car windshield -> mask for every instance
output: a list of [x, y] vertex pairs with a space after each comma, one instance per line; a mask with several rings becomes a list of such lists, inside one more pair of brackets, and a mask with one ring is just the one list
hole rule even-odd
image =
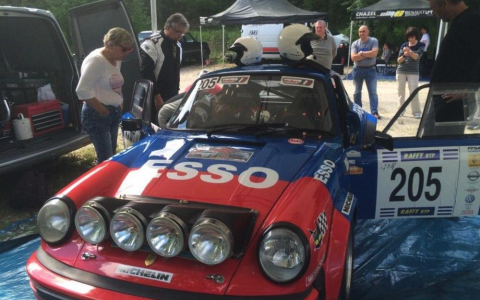
[[168, 125], [169, 128], [213, 131], [220, 130], [237, 129], [254, 130], [285, 127], [291, 129], [301, 129], [307, 132], [315, 132], [334, 133], [330, 105], [326, 95], [324, 83], [320, 80], [309, 78], [285, 75], [270, 76], [260, 75], [232, 75], [228, 76], [215, 76], [197, 80], [192, 87], [192, 91], [181, 103]]

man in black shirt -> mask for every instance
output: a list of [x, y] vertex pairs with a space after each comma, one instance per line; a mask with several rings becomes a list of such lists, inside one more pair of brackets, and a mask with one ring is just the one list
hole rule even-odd
[[180, 81], [180, 68], [182, 52], [181, 48], [180, 41], [189, 28], [189, 24], [185, 17], [179, 13], [175, 13], [168, 18], [162, 31], [146, 39], [141, 45], [141, 55], [142, 59], [141, 72], [143, 78], [151, 80], [154, 84], [153, 89], [154, 105], [151, 105], [151, 121], [157, 125], [157, 116], [158, 112], [163, 105], [165, 101], [178, 94]]
[[[467, 7], [463, 0], [429, 0], [432, 9], [434, 14], [445, 22], [450, 22], [449, 30], [440, 45], [439, 52], [432, 70], [431, 79], [431, 84], [458, 83], [480, 83], [480, 36], [478, 33], [480, 26], [480, 16]], [[463, 100], [460, 96], [450, 95], [437, 96], [434, 98], [435, 112], [435, 122], [460, 122], [465, 121], [465, 117], [463, 105]], [[464, 126], [451, 126], [452, 131], [446, 132], [446, 128], [442, 129], [442, 133], [463, 134]]]

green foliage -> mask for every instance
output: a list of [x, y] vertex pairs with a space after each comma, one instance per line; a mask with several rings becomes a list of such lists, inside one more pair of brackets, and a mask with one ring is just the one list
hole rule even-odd
[[[202, 40], [208, 42], [211, 52], [210, 58], [217, 61], [222, 61], [222, 30], [221, 26], [202, 26]], [[231, 46], [235, 40], [241, 36], [241, 25], [233, 25], [231, 26], [225, 26], [225, 35], [224, 40], [225, 50], [225, 54], [229, 53], [231, 52], [226, 49]], [[200, 40], [200, 31], [198, 27], [192, 27], [190, 31], [194, 37], [198, 40]]]

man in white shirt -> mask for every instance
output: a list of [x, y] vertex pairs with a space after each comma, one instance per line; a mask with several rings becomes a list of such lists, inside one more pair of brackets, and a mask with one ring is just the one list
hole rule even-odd
[[424, 26], [421, 29], [422, 36], [420, 40], [420, 42], [424, 43], [425, 45], [425, 53], [426, 53], [430, 43], [430, 38], [428, 32], [428, 27]]

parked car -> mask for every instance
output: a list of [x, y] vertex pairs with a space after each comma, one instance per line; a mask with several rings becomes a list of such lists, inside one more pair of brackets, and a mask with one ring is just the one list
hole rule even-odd
[[[351, 101], [338, 74], [296, 63], [296, 66], [278, 65], [259, 65], [220, 70], [205, 74], [194, 82], [165, 128], [156, 132], [152, 130], [148, 107], [152, 84], [148, 81], [138, 81], [134, 89], [132, 112], [125, 114], [122, 129], [124, 137], [135, 144], [89, 171], [53, 196], [38, 213], [38, 228], [42, 239], [41, 246], [27, 261], [27, 270], [33, 292], [41, 299], [79, 298], [84, 299], [196, 299], [200, 298], [333, 299], [349, 297], [353, 265], [353, 230], [356, 219], [476, 216], [479, 211], [479, 131], [471, 130], [459, 135], [445, 134], [450, 127], [459, 126], [458, 122], [440, 122], [431, 117], [436, 97], [454, 92], [464, 97], [466, 105], [473, 111], [472, 102], [468, 100], [480, 86], [431, 87], [427, 85], [416, 90], [392, 119], [383, 132], [376, 131], [377, 120]], [[416, 135], [391, 138], [389, 129], [405, 126], [399, 119], [417, 92], [422, 89], [430, 89]]]
[[[278, 36], [286, 24], [250, 24], [248, 25], [242, 25], [241, 34], [242, 37], [248, 36], [252, 36], [258, 39], [262, 43], [263, 49], [263, 58], [267, 60], [280, 60], [279, 52], [277, 43], [278, 39]], [[337, 48], [342, 48], [346, 45], [348, 50], [349, 38], [342, 34], [333, 35], [328, 28], [326, 33], [334, 37]], [[343, 55], [343, 50], [339, 50]], [[341, 61], [341, 57], [339, 57], [339, 61]]]
[[[103, 46], [103, 37], [106, 32], [117, 24], [132, 31], [132, 26], [127, 17], [124, 2], [114, 1], [96, 3], [96, 7], [111, 7], [111, 15], [100, 18], [84, 19], [80, 18], [71, 20], [72, 36], [74, 40], [75, 60], [57, 21], [51, 12], [38, 9], [31, 9], [23, 7], [0, 7], [0, 89], [1, 94], [0, 105], [0, 173], [29, 168], [34, 164], [50, 160], [80, 148], [90, 143], [90, 137], [82, 131], [80, 116], [82, 103], [78, 100], [75, 91], [79, 76], [79, 67], [83, 58], [92, 50]], [[140, 60], [137, 44], [133, 51], [121, 65], [125, 80], [123, 94], [125, 98], [124, 107], [126, 111], [130, 111], [133, 82], [139, 78]], [[91, 13], [81, 7], [70, 13], [87, 15]], [[79, 42], [83, 29], [91, 32], [86, 40]]]
[[[182, 61], [194, 60], [200, 63], [202, 62], [202, 52], [203, 54], [203, 61], [209, 59], [210, 55], [210, 50], [209, 46], [207, 42], [202, 42], [202, 43], [192, 36], [190, 32], [186, 32], [180, 42], [182, 49]], [[140, 43], [146, 38], [152, 35], [152, 31], [143, 31], [138, 34], [138, 39]]]

